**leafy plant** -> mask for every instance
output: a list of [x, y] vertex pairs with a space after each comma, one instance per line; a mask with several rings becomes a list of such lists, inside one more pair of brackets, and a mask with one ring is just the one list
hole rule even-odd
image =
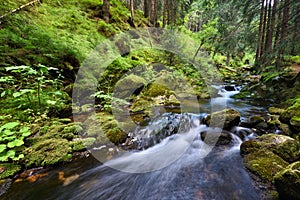
[[[6, 84], [6, 86], [2, 88], [2, 92], [0, 91], [1, 96], [7, 104], [3, 107], [5, 111], [5, 109], [16, 108], [21, 111], [22, 111], [22, 115], [34, 114], [38, 114], [47, 113], [50, 109], [55, 108], [54, 109], [63, 107], [67, 103], [68, 95], [64, 92], [59, 90], [62, 86], [61, 78], [62, 77], [57, 69], [52, 67], [47, 67], [43, 65], [31, 66], [23, 66], [18, 66], [6, 67], [6, 72], [14, 76], [6, 76], [9, 78], [2, 78], [0, 81]], [[9, 86], [7, 85], [10, 83], [14, 83]], [[4, 111], [1, 113], [5, 113]]]
[[20, 129], [20, 123], [18, 122], [10, 122], [5, 124], [0, 127], [0, 160], [1, 162], [5, 162], [9, 160], [10, 159], [14, 161], [17, 161], [23, 158], [24, 158], [24, 154], [18, 152], [20, 146], [21, 147], [24, 143], [24, 139], [30, 135], [31, 135], [30, 129], [27, 127], [21, 127]]

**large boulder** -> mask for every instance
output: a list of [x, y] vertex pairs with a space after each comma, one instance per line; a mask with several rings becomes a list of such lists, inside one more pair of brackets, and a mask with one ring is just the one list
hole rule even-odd
[[229, 108], [230, 109], [225, 109], [221, 111], [214, 112], [210, 115], [209, 115], [204, 119], [204, 123], [208, 125], [208, 126], [215, 127], [223, 128], [225, 130], [229, 130], [233, 127], [238, 125], [240, 121], [241, 114], [237, 111]]
[[241, 153], [244, 157], [244, 162], [246, 167], [252, 172], [257, 175], [261, 178], [265, 180], [272, 181], [275, 174], [286, 168], [290, 163], [300, 160], [300, 143], [292, 138], [284, 135], [270, 134], [265, 134], [267, 135], [260, 136], [254, 139], [243, 142], [241, 146]]
[[300, 199], [300, 161], [293, 163], [288, 166], [284, 169], [277, 173], [274, 177], [274, 183], [277, 190], [279, 194], [280, 199], [285, 200], [289, 200], [294, 199], [292, 200]]
[[134, 94], [137, 95], [139, 94], [146, 83], [146, 81], [145, 79], [141, 77], [136, 75], [130, 74], [122, 79], [116, 83], [114, 91], [114, 96], [118, 98], [125, 99], [129, 98], [130, 96]]
[[252, 140], [250, 140], [243, 142], [240, 148], [241, 148], [241, 154], [244, 155], [256, 152], [260, 150], [264, 150], [269, 151], [277, 155], [287, 162], [291, 163], [300, 159], [300, 143], [292, 138], [284, 135], [271, 134], [267, 134], [258, 137]]

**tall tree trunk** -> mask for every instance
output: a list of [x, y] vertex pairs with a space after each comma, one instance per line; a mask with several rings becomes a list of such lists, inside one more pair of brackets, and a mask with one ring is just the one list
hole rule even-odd
[[262, 36], [261, 46], [260, 59], [260, 65], [261, 63], [264, 67], [264, 63], [265, 49], [264, 47], [266, 35], [267, 21], [268, 7], [268, 3], [267, 5], [268, 0], [265, 1], [264, 10], [264, 16], [263, 21]]
[[258, 37], [257, 45], [256, 56], [256, 66], [259, 62], [261, 53], [262, 40], [263, 34], [263, 27], [264, 11], [264, 4], [265, 0], [262, 0], [261, 3], [260, 20], [259, 26]]
[[164, 0], [163, 13], [163, 28], [165, 28], [167, 23], [167, 19], [168, 5], [168, 0]]
[[282, 13], [283, 7], [283, 1], [280, 1], [278, 12], [277, 24], [275, 37], [274, 45], [273, 49], [276, 49], [278, 45], [280, 42], [281, 35], [282, 19], [282, 15], [283, 11]]
[[144, 0], [144, 17], [147, 18], [149, 17], [149, 0]]
[[272, 44], [273, 40], [275, 25], [276, 19], [277, 5], [277, 1], [279, 0], [274, 0], [273, 6], [272, 9], [272, 15], [271, 19], [270, 32], [271, 37], [269, 37], [268, 43], [270, 54], [274, 53], [273, 52]]
[[270, 55], [271, 57], [270, 52], [271, 46], [269, 46], [269, 41], [273, 40], [272, 39], [271, 30], [271, 18], [272, 8], [272, 4], [271, 0], [268, 0], [268, 4], [267, 2], [266, 7], [268, 7], [268, 14], [267, 18], [266, 33], [265, 44], [264, 50], [265, 50], [263, 58], [264, 60], [264, 64], [265, 66], [269, 65], [271, 60]]
[[155, 25], [156, 21], [157, 13], [157, 0], [151, 0], [150, 19], [150, 23], [153, 25]]
[[131, 23], [134, 24], [134, 0], [130, 0], [130, 4], [131, 18]]
[[282, 40], [283, 42], [286, 38], [288, 34], [288, 26], [289, 20], [290, 4], [290, 0], [285, 0], [284, 3], [283, 16], [282, 31]]
[[110, 17], [110, 4], [109, 0], [103, 0], [102, 10], [103, 14], [103, 20], [107, 23], [109, 23]]
[[[296, 41], [297, 35], [300, 39], [299, 34], [300, 18], [300, 16], [295, 16], [297, 17], [295, 17], [294, 26], [292, 40], [293, 41]], [[296, 55], [295, 49], [295, 45], [298, 45], [294, 42], [292, 44], [291, 55]], [[298, 5], [295, 10], [295, 13], [299, 13], [297, 14], [299, 15], [300, 11], [300, 5]]]

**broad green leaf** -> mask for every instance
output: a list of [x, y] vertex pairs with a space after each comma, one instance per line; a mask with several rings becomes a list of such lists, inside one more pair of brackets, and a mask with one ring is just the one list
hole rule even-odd
[[7, 147], [12, 148], [18, 146], [22, 146], [24, 143], [24, 141], [19, 139], [16, 139], [12, 141], [8, 143], [7, 142]]
[[16, 161], [17, 161], [24, 158], [24, 154], [20, 154], [18, 157], [14, 157], [13, 160]]
[[8, 156], [6, 157], [13, 158], [15, 157], [15, 150], [9, 150], [10, 151], [7, 151], [6, 155]]
[[7, 161], [8, 157], [6, 153], [7, 152], [2, 152], [0, 156], [0, 162], [4, 162]]
[[8, 137], [4, 137], [3, 140], [11, 141], [16, 139], [16, 136], [6, 136]]
[[27, 136], [31, 135], [30, 129], [27, 127], [23, 127], [25, 128], [20, 129], [20, 134], [21, 132], [23, 137], [27, 137]]
[[4, 129], [12, 129], [20, 124], [19, 122], [11, 122], [7, 123], [0, 127], [0, 132]]
[[4, 131], [4, 135], [9, 135], [7, 136], [12, 135], [16, 133], [9, 130], [10, 129], [5, 129]]
[[0, 153], [4, 151], [6, 149], [6, 145], [4, 144], [0, 144]]

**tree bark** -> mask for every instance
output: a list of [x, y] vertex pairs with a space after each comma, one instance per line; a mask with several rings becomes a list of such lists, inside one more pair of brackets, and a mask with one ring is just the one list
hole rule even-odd
[[134, 0], [130, 0], [130, 5], [131, 17], [131, 21], [133, 25], [134, 23]]
[[276, 48], [280, 42], [281, 35], [282, 19], [282, 15], [283, 11], [282, 13], [283, 7], [283, 1], [281, 1], [279, 5], [278, 14], [277, 23], [275, 24], [277, 24], [275, 37], [274, 44], [274, 45], [273, 49], [277, 49]]
[[267, 2], [266, 7], [268, 7], [267, 26], [266, 24], [266, 34], [264, 52], [263, 61], [264, 59], [264, 65], [266, 66], [270, 64], [270, 59], [271, 61], [270, 55], [270, 50], [271, 46], [269, 46], [269, 41], [272, 40], [271, 29], [271, 18], [272, 8], [272, 4], [271, 0], [268, 0], [268, 4]]
[[264, 4], [265, 0], [262, 0], [261, 5], [260, 20], [259, 26], [258, 39], [257, 43], [256, 58], [256, 63], [257, 65], [260, 59], [261, 51], [262, 41], [263, 29], [262, 31], [263, 27], [264, 11]]
[[144, 17], [147, 18], [149, 17], [149, 0], [144, 0]]
[[167, 19], [168, 5], [168, 0], [164, 0], [163, 13], [163, 28], [165, 28], [167, 23]]

